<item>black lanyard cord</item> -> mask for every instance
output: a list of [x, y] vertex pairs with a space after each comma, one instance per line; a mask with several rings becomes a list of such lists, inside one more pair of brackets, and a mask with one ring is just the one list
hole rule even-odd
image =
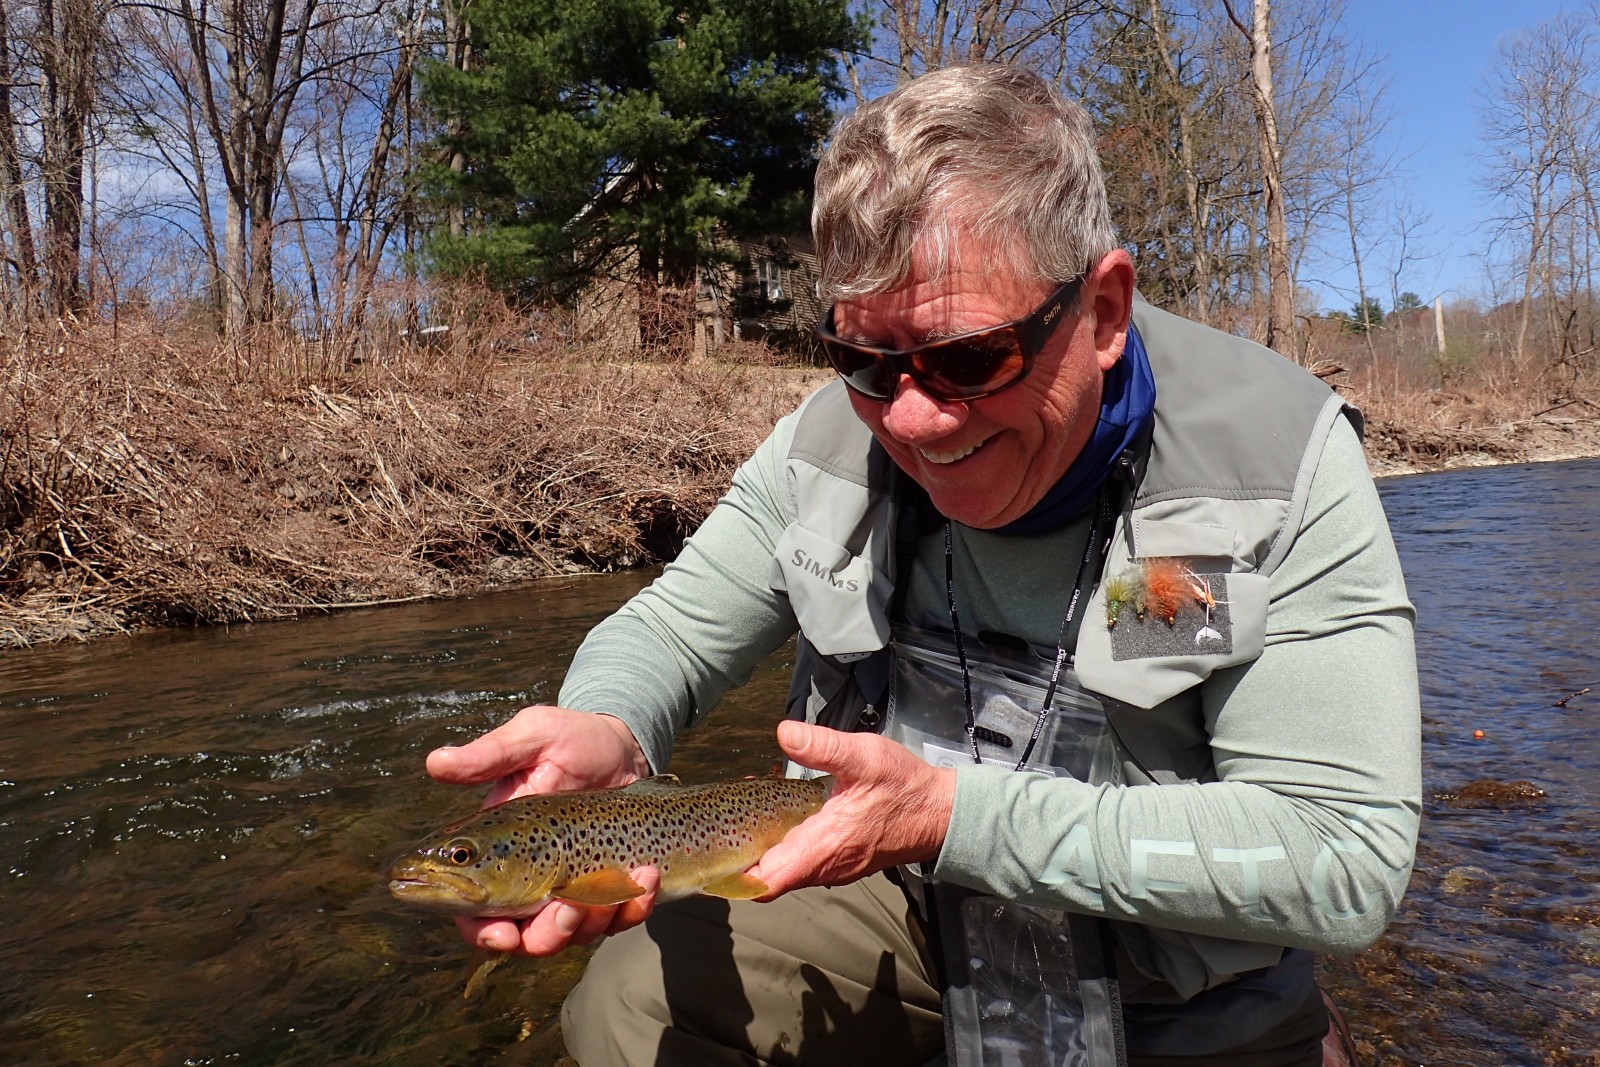
[[[1020, 771], [1026, 764], [1037, 744], [1053, 704], [1062, 671], [1068, 658], [1067, 646], [1078, 607], [1087, 587], [1096, 580], [1109, 545], [1109, 528], [1114, 508], [1112, 483], [1122, 480], [1113, 475], [1099, 493], [1085, 549], [1060, 627], [1052, 673], [1028, 742], [1014, 769]], [[971, 679], [956, 604], [954, 573], [952, 523], [947, 519], [944, 526], [945, 569], [949, 615], [962, 678], [966, 717], [965, 730], [974, 764], [983, 762], [977, 744], [977, 712], [973, 701]]]
[[965, 731], [974, 763], [981, 763], [976, 736], [976, 714], [973, 701], [970, 675], [965, 655], [955, 596], [952, 538], [952, 525], [947, 518], [944, 525], [945, 575], [946, 579], [948, 608], [957, 656], [961, 671], [966, 714]]

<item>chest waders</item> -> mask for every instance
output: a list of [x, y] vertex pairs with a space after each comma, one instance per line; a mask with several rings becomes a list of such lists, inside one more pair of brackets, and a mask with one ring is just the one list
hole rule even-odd
[[[1208, 751], [1153, 750], [1120, 736], [1114, 722], [1191, 690], [1218, 667], [1249, 662], [1261, 653], [1270, 572], [1291, 546], [1322, 441], [1344, 407], [1326, 388], [1275, 355], [1229, 338], [1223, 363], [1185, 359], [1220, 336], [1140, 305], [1136, 309], [1160, 389], [1149, 465], [1124, 470], [1129, 491], [1114, 503], [1111, 535], [1096, 531], [1078, 578], [1055, 658], [979, 642], [966, 654], [955, 635], [912, 629], [899, 611], [919, 536], [916, 512], [895, 489], [899, 473], [854, 417], [840, 386], [814, 395], [797, 430], [789, 467], [796, 519], [776, 543], [770, 584], [789, 595], [802, 626], [786, 714], [840, 730], [883, 732], [931, 762], [955, 766], [976, 759], [1103, 784], [1143, 786], [1215, 779]], [[955, 1065], [1051, 1063], [1106, 1067], [1127, 1062], [1118, 1016], [1127, 1008], [1135, 1051], [1148, 1056], [1211, 1053], [1266, 1030], [1314, 992], [1310, 953], [1263, 944], [1196, 937], [998, 898], [922, 877], [916, 868], [897, 873], [934, 939], [945, 1003], [948, 1056]], [[1106, 618], [1105, 568], [1151, 556], [1182, 557], [1210, 574], [1231, 618], [1225, 647], [1197, 646], [1198, 634], [1183, 636], [1185, 647], [1152, 651], [1114, 647], [1133, 627], [1081, 626], [1082, 618]], [[1130, 946], [1148, 941], [1212, 954], [1223, 984], [1173, 989]], [[1159, 398], [1170, 390], [1183, 406], [1165, 413]], [[1141, 973], [1118, 975], [1118, 960], [1136, 963]]]

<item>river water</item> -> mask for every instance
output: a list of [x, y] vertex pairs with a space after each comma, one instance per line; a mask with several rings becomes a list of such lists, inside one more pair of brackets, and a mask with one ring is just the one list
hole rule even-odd
[[[144, 635], [0, 656], [0, 1061], [9, 1064], [554, 1064], [562, 1053], [555, 1013], [584, 956], [506, 963], [472, 1001], [463, 998], [469, 953], [449, 922], [399, 908], [385, 893], [380, 871], [418, 833], [477, 806], [476, 794], [431, 783], [421, 769], [426, 750], [478, 734], [523, 705], [551, 699], [580, 636], [648, 577], [624, 575], [541, 583], [471, 600], [358, 611], [290, 623]], [[1600, 537], [1600, 461], [1412, 476], [1382, 486], [1421, 621], [1425, 778], [1429, 801], [1416, 873], [1399, 918], [1375, 949], [1322, 967], [1373, 1064], [1481, 1067], [1600, 1064], [1600, 758]], [[675, 770], [690, 781], [766, 772], [780, 756], [770, 730], [786, 686], [787, 654], [779, 652], [680, 749]]]

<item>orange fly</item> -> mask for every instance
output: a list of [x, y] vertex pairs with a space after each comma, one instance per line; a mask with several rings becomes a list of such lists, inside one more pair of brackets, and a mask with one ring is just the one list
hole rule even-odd
[[1177, 559], [1170, 557], [1148, 558], [1144, 563], [1144, 582], [1148, 603], [1156, 615], [1170, 626], [1174, 624], [1180, 607], [1192, 594], [1192, 586], [1188, 579], [1189, 572]]

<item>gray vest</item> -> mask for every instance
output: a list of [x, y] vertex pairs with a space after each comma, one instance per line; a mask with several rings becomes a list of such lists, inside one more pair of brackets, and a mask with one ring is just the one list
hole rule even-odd
[[[1263, 652], [1270, 576], [1292, 548], [1315, 469], [1330, 430], [1342, 414], [1361, 430], [1361, 416], [1318, 379], [1265, 348], [1135, 302], [1134, 317], [1152, 367], [1158, 396], [1148, 457], [1133, 473], [1134, 489], [1117, 518], [1103, 572], [1083, 616], [1074, 651], [1078, 682], [1101, 698], [1122, 750], [1122, 779], [1137, 784], [1213, 780], [1215, 772], [1196, 687], [1216, 669], [1251, 662]], [[834, 383], [810, 397], [802, 409], [786, 464], [793, 520], [779, 538], [769, 576], [772, 588], [787, 592], [801, 628], [787, 714], [847, 731], [878, 728], [890, 685], [890, 613], [897, 563], [895, 540], [903, 521], [893, 488], [899, 471], [852, 411], [842, 383]], [[1222, 1032], [1254, 1030], [1249, 1013], [1292, 1011], [1311, 982], [1310, 954], [1257, 944], [1116, 923], [1122, 947], [1145, 974], [1165, 973], [1162, 958], [1198, 959], [1217, 982], [1248, 971], [1251, 978], [1202, 993], [1177, 1022], [1143, 1018], [1142, 1030], [1167, 1034], [1173, 1052]], [[1215, 620], [1220, 639], [1199, 641], [1195, 630], [1129, 623], [1105, 626], [1108, 577], [1149, 557], [1178, 557], [1211, 583], [1227, 617]], [[1247, 985], [1276, 990], [1280, 1004], [1260, 1007]], [[1159, 984], [1130, 992], [1135, 1000], [1164, 997]], [[1158, 718], [1134, 712], [1169, 701], [1169, 713]]]
[[[1136, 489], [1116, 522], [1105, 568], [1108, 576], [1144, 557], [1183, 557], [1195, 570], [1224, 576], [1217, 598], [1227, 603], [1227, 640], [1198, 645], [1183, 634], [1163, 647], [1129, 646], [1134, 626], [1083, 625], [1074, 652], [1079, 682], [1114, 707], [1150, 708], [1193, 687], [1218, 668], [1250, 662], [1262, 653], [1270, 576], [1292, 547], [1317, 462], [1330, 429], [1342, 413], [1361, 428], [1360, 415], [1317, 378], [1261, 346], [1137, 303], [1133, 314], [1152, 366], [1157, 392], [1154, 429], [1147, 463], [1135, 473]], [[788, 715], [846, 730], [873, 729], [887, 688], [886, 648], [896, 563], [895, 538], [901, 519], [892, 488], [898, 471], [851, 409], [843, 384], [833, 382], [804, 404], [786, 463], [794, 519], [779, 538], [768, 578], [773, 588], [787, 593], [802, 628]], [[1201, 780], [1210, 774], [1210, 754], [1187, 745], [1170, 752], [1147, 746], [1133, 755], [1132, 780]], [[1083, 618], [1105, 618], [1106, 582], [1098, 582]]]

